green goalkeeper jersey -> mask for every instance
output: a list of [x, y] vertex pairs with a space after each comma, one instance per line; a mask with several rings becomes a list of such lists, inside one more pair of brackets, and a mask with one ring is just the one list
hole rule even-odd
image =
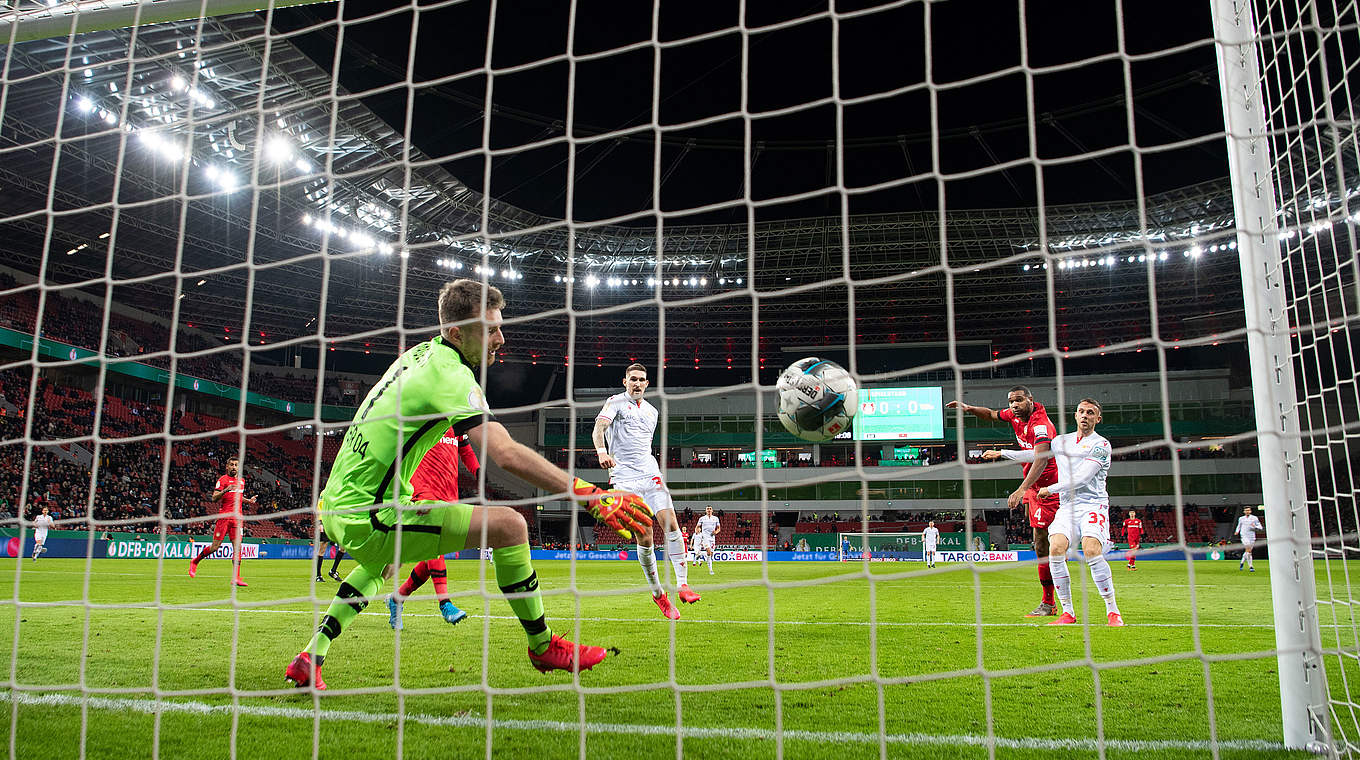
[[364, 399], [334, 461], [327, 485], [322, 494], [322, 510], [346, 509], [386, 503], [409, 502], [412, 494], [410, 480], [422, 458], [439, 440], [452, 423], [454, 433], [461, 434], [482, 423], [489, 412], [473, 369], [457, 348], [447, 343], [442, 336], [417, 344], [398, 357]]

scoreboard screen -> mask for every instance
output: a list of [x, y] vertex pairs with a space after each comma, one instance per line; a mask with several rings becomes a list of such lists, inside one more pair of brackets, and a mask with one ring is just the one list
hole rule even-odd
[[853, 419], [853, 435], [856, 440], [873, 441], [937, 440], [944, 439], [944, 419], [941, 387], [866, 388], [858, 391], [859, 407]]

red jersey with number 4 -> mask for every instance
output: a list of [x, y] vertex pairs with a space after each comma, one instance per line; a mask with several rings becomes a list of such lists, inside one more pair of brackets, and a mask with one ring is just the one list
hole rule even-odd
[[1142, 530], [1141, 520], [1136, 518], [1130, 518], [1123, 521], [1123, 525], [1126, 535], [1126, 542], [1132, 544], [1139, 544]]
[[459, 498], [458, 478], [460, 461], [472, 473], [476, 474], [479, 463], [472, 445], [465, 436], [457, 436], [450, 428], [426, 454], [413, 474], [411, 481], [413, 499], [452, 502], [457, 502]]
[[[1027, 420], [1021, 420], [1009, 409], [1002, 409], [997, 416], [1012, 425], [1017, 441], [1021, 448], [1031, 451], [1038, 443], [1050, 443], [1056, 432], [1042, 404], [1036, 403], [1032, 412]], [[1057, 472], [1056, 459], [1050, 457], [1045, 462], [1040, 476], [1034, 485], [1037, 489], [1057, 482]], [[1032, 463], [1022, 463], [1022, 477], [1028, 475]]]
[[219, 504], [219, 513], [239, 514], [241, 510], [241, 503], [245, 482], [243, 478], [224, 475], [218, 479], [214, 491], [223, 491]]

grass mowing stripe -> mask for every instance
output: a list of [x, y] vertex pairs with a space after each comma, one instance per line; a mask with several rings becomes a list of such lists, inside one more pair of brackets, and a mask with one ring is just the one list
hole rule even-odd
[[[217, 705], [199, 702], [77, 696], [65, 694], [41, 694], [2, 692], [0, 701], [13, 701], [22, 706], [87, 706], [95, 709], [149, 714], [180, 713], [206, 715], [229, 715], [234, 713], [256, 717], [332, 721], [391, 724], [400, 720], [437, 727], [486, 728], [488, 723], [485, 718], [467, 715], [443, 716], [409, 713], [405, 714], [245, 705]], [[986, 746], [990, 743], [1006, 749], [1097, 751], [1100, 744], [1093, 738], [1014, 738], [973, 735], [890, 734], [883, 736], [860, 732], [788, 730], [778, 733], [768, 729], [732, 727], [715, 728], [686, 726], [678, 730], [685, 738], [774, 740], [782, 734], [783, 739], [834, 744], [877, 744], [882, 740], [892, 745]], [[1141, 740], [1112, 739], [1104, 742], [1105, 748], [1126, 751], [1210, 751], [1214, 745], [1208, 741]], [[611, 735], [676, 736], [677, 728], [673, 725], [587, 723], [583, 727], [587, 733]], [[488, 722], [493, 729], [579, 733], [583, 724], [560, 721], [495, 719]], [[1227, 740], [1216, 742], [1219, 749], [1262, 751], [1284, 750], [1283, 744], [1261, 740]]]

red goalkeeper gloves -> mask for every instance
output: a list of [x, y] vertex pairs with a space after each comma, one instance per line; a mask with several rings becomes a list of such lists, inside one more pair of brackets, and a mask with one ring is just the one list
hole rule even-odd
[[635, 532], [640, 533], [651, 530], [652, 522], [649, 509], [641, 497], [626, 491], [606, 491], [577, 477], [572, 487], [573, 494], [587, 502], [587, 506], [592, 515], [603, 522], [627, 539], [632, 539]]

